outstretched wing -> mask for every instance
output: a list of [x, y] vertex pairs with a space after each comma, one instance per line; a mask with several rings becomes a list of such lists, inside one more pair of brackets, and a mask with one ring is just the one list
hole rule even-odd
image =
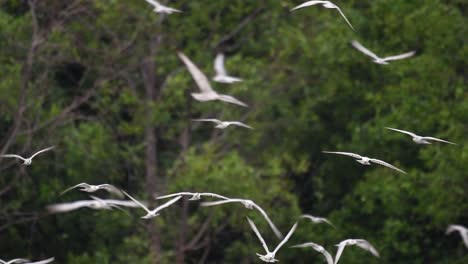
[[195, 64], [187, 57], [181, 52], [178, 52], [178, 54], [179, 58], [183, 61], [187, 68], [190, 73], [197, 84], [200, 90], [205, 93], [212, 92], [214, 92], [208, 79], [207, 78]]
[[181, 196], [177, 196], [177, 197], [172, 199], [158, 207], [154, 210], [154, 213], [156, 213], [168, 207], [176, 202], [183, 197]]
[[254, 203], [253, 204], [253, 205], [262, 215], [268, 223], [277, 237], [280, 239], [283, 239], [283, 236], [279, 230], [272, 221], [267, 214], [261, 207]]
[[53, 257], [48, 259], [35, 262], [29, 262], [25, 264], [46, 264], [54, 261], [56, 259]]
[[359, 155], [354, 153], [344, 152], [336, 152], [326, 151], [322, 151], [323, 153], [336, 154], [340, 155], [344, 155], [352, 157], [356, 159], [362, 159], [362, 156]]
[[387, 129], [395, 131], [409, 135], [413, 137], [416, 137], [419, 136], [414, 133], [407, 131], [393, 128], [389, 127], [384, 127]]
[[171, 194], [160, 196], [155, 196], [155, 200], [156, 198], [157, 200], [169, 198], [177, 196], [189, 196], [194, 195], [194, 193], [188, 192], [180, 192], [178, 193]]
[[86, 183], [80, 183], [76, 185], [71, 187], [60, 193], [60, 195], [62, 195], [71, 190], [78, 187], [90, 187], [90, 185]]
[[233, 122], [228, 122], [232, 125], [234, 125], [247, 128], [252, 129], [253, 129], [252, 127], [241, 122], [235, 121], [231, 121]]
[[220, 53], [218, 53], [215, 59], [215, 66], [214, 64], [215, 70], [217, 75], [226, 76], [227, 76], [227, 73], [224, 64], [224, 54]]
[[77, 201], [69, 203], [54, 204], [46, 207], [49, 212], [54, 213], [62, 213], [71, 211], [76, 210], [80, 208], [89, 206], [90, 205], [95, 203], [95, 201], [87, 200], [83, 200], [81, 201]]
[[273, 252], [273, 254], [276, 254], [279, 249], [288, 241], [296, 229], [298, 224], [297, 221], [292, 227], [288, 233], [285, 237], [278, 245]]
[[228, 203], [241, 202], [245, 201], [242, 199], [232, 199], [228, 198], [228, 199], [216, 201], [210, 202], [202, 202], [200, 205], [204, 207], [210, 206], [214, 206]]
[[261, 243], [266, 252], [268, 253], [269, 251], [268, 247], [260, 233], [252, 220], [248, 217], [247, 218], [247, 219], [253, 231], [254, 231]]
[[289, 10], [292, 11], [302, 8], [315, 5], [320, 4], [325, 4], [329, 2], [330, 1], [308, 1], [295, 7]]
[[379, 57], [374, 53], [368, 49], [366, 48], [361, 44], [358, 41], [354, 40], [351, 43], [353, 47], [360, 51], [366, 55], [367, 55], [375, 59], [379, 59]]
[[17, 158], [22, 160], [25, 161], [26, 159], [21, 156], [14, 154], [3, 154], [5, 155], [1, 155], [1, 157], [12, 158]]
[[51, 146], [51, 147], [46, 148], [39, 151], [32, 155], [30, 158], [31, 159], [38, 155], [39, 154], [50, 150], [54, 148], [55, 148], [55, 146]]
[[103, 189], [118, 196], [122, 198], [125, 197], [125, 196], [121, 190], [113, 185], [109, 184], [102, 184], [97, 186], [99, 189]]
[[338, 6], [334, 5], [335, 6], [335, 10], [336, 8], [340, 14], [352, 30], [355, 31], [354, 27], [351, 24], [342, 11]]
[[380, 256], [377, 250], [367, 241], [363, 239], [358, 239], [357, 242], [359, 242], [355, 245], [357, 246], [367, 251], [368, 251], [375, 256], [378, 257]]
[[134, 198], [124, 191], [122, 191], [124, 194], [125, 195], [137, 204], [147, 212], [150, 213], [151, 211], [143, 204], [139, 201]]
[[301, 248], [310, 247], [314, 249], [316, 251], [324, 255], [328, 264], [334, 264], [333, 259], [333, 258], [329, 252], [327, 251], [321, 246], [315, 243], [311, 242], [307, 242], [307, 243], [300, 244], [292, 246], [294, 248]]
[[303, 214], [305, 215], [301, 215], [300, 218], [305, 218], [311, 220], [312, 222], [317, 224], [322, 223], [326, 223], [333, 227], [335, 227], [327, 218], [319, 217], [311, 216], [313, 215]]
[[344, 249], [347, 245], [348, 240], [346, 240], [341, 242], [337, 245], [338, 247], [337, 252], [335, 256], [334, 264], [337, 264], [342, 254]]
[[386, 61], [399, 60], [411, 57], [415, 55], [415, 51], [410, 51], [412, 52], [408, 52], [403, 54], [392, 56], [386, 57], [382, 59]]
[[207, 122], [213, 122], [217, 124], [222, 124], [223, 122], [217, 119], [192, 119], [192, 121]]
[[423, 139], [435, 141], [446, 143], [454, 145], [458, 145], [457, 144], [452, 142], [436, 138], [432, 137], [423, 137]]
[[406, 172], [392, 165], [381, 160], [375, 159], [369, 159], [369, 161], [373, 162], [380, 165], [393, 169], [403, 173], [406, 174]]

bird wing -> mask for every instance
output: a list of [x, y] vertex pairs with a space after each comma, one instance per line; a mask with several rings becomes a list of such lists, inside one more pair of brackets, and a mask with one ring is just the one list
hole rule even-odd
[[208, 79], [207, 78], [195, 64], [187, 57], [181, 52], [178, 52], [178, 54], [179, 58], [183, 61], [187, 68], [190, 73], [197, 84], [200, 90], [204, 93], [210, 92], [210, 93], [214, 92]]
[[280, 239], [283, 239], [283, 235], [281, 233], [272, 221], [264, 210], [259, 206], [255, 203], [253, 203], [254, 207], [259, 211], [268, 223], [277, 237]]
[[373, 52], [366, 48], [361, 44], [358, 41], [354, 40], [351, 43], [353, 47], [354, 47], [358, 50], [367, 55], [375, 59], [379, 59], [379, 57], [374, 53]]
[[337, 252], [335, 256], [334, 264], [338, 263], [339, 260], [341, 256], [344, 249], [347, 245], [348, 240], [345, 240], [341, 242], [337, 245], [338, 247]]
[[407, 131], [393, 128], [389, 127], [384, 127], [387, 129], [395, 131], [409, 135], [413, 137], [416, 137], [419, 136], [414, 133]]
[[452, 142], [436, 138], [432, 137], [423, 137], [423, 139], [436, 141], [450, 144], [454, 145], [458, 145], [457, 144]]
[[49, 212], [54, 213], [60, 213], [72, 211], [80, 208], [89, 206], [91, 204], [95, 203], [95, 201], [89, 200], [81, 200], [83, 201], [78, 201], [67, 203], [63, 203], [50, 205], [46, 207]]
[[222, 200], [211, 202], [203, 202], [199, 205], [206, 207], [207, 206], [214, 206], [227, 203], [240, 202], [246, 201], [242, 199], [233, 199], [227, 198], [229, 199]]
[[[101, 200], [107, 204], [119, 205], [121, 206], [133, 208], [140, 207], [140, 205], [133, 201], [127, 200], [119, 200], [111, 199], [107, 199], [105, 200]], [[147, 206], [146, 202], [139, 202], [142, 204], [146, 206]]]
[[386, 57], [382, 59], [386, 61], [398, 60], [407, 58], [411, 57], [415, 55], [415, 51], [410, 51], [412, 52], [408, 52], [403, 54], [392, 56]]
[[193, 121], [206, 122], [213, 122], [217, 124], [222, 124], [223, 122], [217, 119], [192, 119]]
[[327, 250], [323, 249], [323, 250], [318, 252], [322, 253], [325, 257], [327, 262], [327, 264], [334, 264], [333, 258], [329, 252]]
[[368, 251], [375, 256], [378, 257], [380, 256], [377, 250], [367, 241], [363, 239], [358, 239], [355, 241], [359, 242], [355, 245], [357, 246], [367, 251]]
[[21, 156], [14, 154], [3, 154], [5, 155], [1, 155], [1, 157], [12, 158], [17, 158], [22, 160], [25, 161], [26, 159]]
[[15, 259], [14, 259], [7, 262], [3, 261], [1, 262], [6, 264], [21, 263], [26, 263], [30, 261], [31, 260], [26, 259], [19, 258]]
[[227, 76], [227, 73], [224, 64], [224, 54], [220, 53], [218, 53], [215, 59], [215, 66], [214, 64], [215, 70], [217, 75], [226, 76]]
[[330, 1], [308, 1], [295, 7], [289, 10], [292, 11], [302, 8], [315, 5], [320, 4], [324, 4], [328, 2]]
[[462, 235], [462, 239], [466, 247], [468, 248], [468, 229], [467, 229], [463, 227], [462, 231], [461, 229], [460, 231], [461, 237]]
[[33, 154], [30, 158], [31, 159], [38, 155], [39, 154], [50, 150], [54, 148], [55, 148], [55, 146], [51, 146], [51, 147], [46, 148], [39, 151]]
[[268, 253], [270, 252], [267, 245], [264, 240], [254, 223], [248, 216], [247, 219], [253, 231], [254, 231], [261, 243], [266, 252]]
[[342, 11], [338, 6], [334, 5], [335, 7], [343, 18], [353, 31], [355, 31], [354, 27], [351, 24]]
[[144, 0], [155, 7], [160, 6], [161, 6], [161, 4], [153, 0]]
[[380, 165], [385, 166], [392, 169], [396, 170], [405, 174], [406, 174], [406, 172], [392, 165], [381, 160], [375, 159], [371, 159], [373, 158], [369, 159], [369, 161], [376, 163]]
[[122, 191], [124, 194], [125, 195], [133, 201], [147, 212], [150, 213], [152, 212], [142, 203], [134, 198], [124, 191]]
[[284, 238], [278, 245], [273, 252], [273, 254], [276, 254], [279, 249], [288, 241], [296, 229], [298, 224], [297, 221], [292, 227], [288, 233]]
[[229, 198], [218, 194], [212, 193], [208, 193], [204, 192], [206, 193], [200, 193], [201, 196], [206, 196], [213, 197], [226, 200], [231, 199]]
[[182, 196], [177, 196], [177, 197], [172, 199], [165, 203], [159, 206], [154, 210], [152, 211], [155, 213], [161, 211], [161, 210], [166, 208], [168, 207], [179, 200], [180, 198], [181, 200]]
[[162, 196], [158, 196], [156, 197], [155, 195], [155, 199], [157, 199], [157, 200], [169, 198], [177, 196], [188, 196], [193, 195], [196, 193], [186, 192], [178, 192], [180, 193], [175, 193]]
[[314, 223], [326, 223], [334, 227], [334, 226], [327, 218], [319, 217], [311, 216], [313, 215], [303, 214], [305, 215], [301, 215], [300, 218], [305, 218], [310, 220]]
[[233, 122], [229, 122], [230, 124], [238, 126], [247, 128], [252, 129], [253, 129], [252, 127], [241, 122], [235, 121], [231, 121]]
[[62, 195], [71, 190], [78, 187], [90, 187], [90, 185], [86, 183], [80, 183], [76, 185], [71, 187], [60, 193], [60, 195]]
[[232, 96], [223, 94], [220, 94], [219, 96], [219, 100], [234, 104], [236, 104], [244, 107], [248, 107], [248, 105], [239, 100]]
[[49, 263], [54, 261], [56, 259], [53, 257], [48, 259], [35, 262], [29, 262], [25, 264], [44, 264]]
[[121, 190], [113, 185], [109, 184], [103, 184], [96, 186], [100, 189], [103, 189], [118, 196], [122, 198], [126, 197], [125, 196]]
[[296, 247], [300, 248], [309, 247], [313, 248], [314, 250], [324, 255], [327, 261], [327, 264], [334, 264], [333, 259], [333, 258], [330, 253], [323, 248], [324, 247], [312, 242], [308, 242], [308, 243], [301, 244], [293, 246], [291, 247]]
[[326, 151], [322, 151], [323, 153], [336, 154], [350, 156], [357, 159], [362, 159], [363, 157], [359, 155], [354, 153], [344, 152], [336, 152]]

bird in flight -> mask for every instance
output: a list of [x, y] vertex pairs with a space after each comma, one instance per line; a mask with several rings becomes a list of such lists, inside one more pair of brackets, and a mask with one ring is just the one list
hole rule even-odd
[[252, 127], [245, 124], [241, 122], [235, 121], [221, 121], [217, 119], [193, 119], [193, 121], [206, 122], [211, 122], [216, 123], [216, 124], [215, 128], [224, 129], [231, 125], [232, 125], [253, 129]]
[[201, 193], [183, 192], [178, 192], [180, 193], [176, 193], [162, 196], [155, 196], [156, 200], [169, 198], [177, 196], [191, 196], [191, 197], [189, 200], [195, 201], [193, 200], [200, 200], [202, 196], [206, 196], [211, 197], [222, 199], [229, 199], [229, 198], [224, 196], [213, 193]]
[[316, 251], [324, 255], [327, 262], [327, 264], [334, 264], [333, 258], [330, 253], [323, 248], [323, 246], [317, 244], [312, 242], [307, 242], [309, 243], [305, 243], [297, 245], [291, 246], [291, 248], [303, 248], [310, 247], [314, 249]]
[[262, 261], [271, 263], [274, 262], [278, 262], [278, 260], [274, 258], [276, 254], [281, 247], [287, 242], [294, 232], [297, 227], [297, 222], [294, 224], [288, 233], [285, 237], [277, 246], [274, 251], [271, 252], [268, 247], [260, 233], [254, 223], [251, 219], [247, 217], [247, 219], [252, 229], [255, 233], [259, 239], [262, 244], [263, 248], [265, 249], [266, 253], [267, 254], [263, 255], [256, 253], [256, 254]]
[[178, 13], [183, 12], [180, 10], [165, 6], [154, 0], [144, 0], [147, 2], [152, 5], [153, 5], [154, 9], [152, 10], [157, 13], [163, 13], [167, 14]]
[[389, 64], [389, 61], [398, 60], [399, 60], [411, 57], [415, 55], [415, 51], [408, 52], [403, 54], [381, 58], [379, 57], [374, 53], [366, 48], [356, 40], [353, 40], [351, 43], [353, 47], [354, 47], [358, 50], [374, 59], [374, 62], [378, 64]]
[[467, 249], [468, 247], [468, 228], [465, 227], [461, 225], [449, 225], [446, 231], [446, 233], [447, 235], [455, 231], [459, 232], [466, 247]]
[[54, 148], [55, 148], [55, 146], [51, 146], [51, 147], [46, 148], [39, 151], [35, 153], [30, 157], [29, 158], [25, 158], [21, 156], [14, 154], [9, 154], [1, 155], [1, 157], [11, 158], [15, 158], [20, 159], [22, 160], [24, 165], [29, 165], [32, 163], [32, 159], [39, 154], [50, 150]]
[[118, 207], [117, 205], [110, 203], [105, 200], [103, 200], [93, 196], [90, 197], [94, 199], [92, 200], [83, 200], [66, 203], [55, 204], [47, 206], [47, 210], [52, 213], [63, 213], [79, 209], [85, 207], [97, 210], [111, 210]]
[[213, 78], [213, 81], [223, 83], [231, 83], [240, 82], [243, 80], [242, 79], [235, 77], [229, 76], [226, 71], [224, 62], [225, 58], [224, 54], [220, 53], [218, 53], [215, 59], [214, 69], [215, 69], [216, 74]]
[[376, 249], [367, 241], [363, 239], [348, 239], [343, 241], [336, 245], [338, 248], [335, 258], [335, 262], [334, 263], [336, 264], [340, 258], [345, 247], [348, 246], [355, 245], [365, 250], [370, 252], [374, 256], [378, 257], [380, 256]]
[[436, 141], [451, 144], [456, 145], [456, 143], [451, 142], [444, 140], [432, 137], [422, 136], [420, 136], [414, 133], [408, 131], [387, 127], [385, 128], [387, 129], [395, 131], [406, 134], [411, 136], [413, 141], [418, 144], [431, 144], [433, 143], [429, 141]]
[[31, 262], [27, 259], [19, 259], [21, 258], [11, 260], [9, 261], [4, 261], [0, 259], [0, 264], [12, 264], [16, 263], [21, 264], [46, 264], [54, 261], [56, 259], [54, 257], [44, 260], [35, 262]]
[[144, 209], [147, 213], [148, 214], [140, 218], [147, 219], [153, 218], [159, 215], [159, 213], [158, 212], [168, 207], [178, 201], [183, 196], [178, 196], [161, 205], [153, 210], [149, 210], [144, 204], [134, 198], [124, 191], [123, 192], [124, 194], [132, 200], [140, 207]]
[[200, 93], [193, 93], [191, 94], [194, 99], [202, 102], [207, 101], [218, 100], [230, 103], [239, 105], [244, 107], [248, 107], [248, 105], [235, 98], [232, 96], [223, 94], [219, 94], [215, 91], [213, 89], [208, 79], [194, 63], [187, 57], [183, 53], [179, 52], [178, 54], [179, 58], [183, 61], [196, 83], [200, 90]]
[[320, 4], [325, 8], [334, 9], [338, 10], [338, 11], [343, 18], [352, 30], [355, 31], [354, 27], [351, 24], [342, 11], [338, 6], [333, 3], [329, 1], [308, 1], [291, 9], [290, 11], [293, 11], [302, 8]]
[[303, 214], [305, 215], [301, 215], [300, 218], [308, 219], [314, 223], [316, 224], [325, 223], [329, 224], [330, 226], [335, 227], [327, 218], [319, 217], [311, 216], [313, 215]]
[[371, 165], [371, 162], [390, 168], [398, 171], [405, 174], [407, 173], [394, 166], [381, 160], [371, 158], [358, 155], [358, 154], [346, 152], [339, 152], [323, 151], [323, 153], [327, 153], [343, 155], [349, 156], [355, 158], [357, 162], [358, 162], [364, 165]]
[[207, 207], [205, 206], [214, 206], [229, 203], [233, 203], [237, 202], [242, 204], [246, 208], [250, 210], [253, 210], [254, 208], [262, 214], [262, 215], [268, 223], [277, 237], [282, 240], [283, 236], [279, 230], [272, 221], [264, 210], [259, 206], [251, 200], [234, 198], [234, 199], [229, 198], [223, 200], [211, 202], [203, 202], [202, 201], [201, 206]]
[[101, 189], [105, 190], [118, 196], [122, 198], [125, 197], [125, 196], [121, 190], [114, 186], [110, 184], [91, 185], [86, 183], [80, 183], [67, 189], [60, 194], [61, 195], [62, 195], [71, 190], [75, 188], [80, 188], [80, 191], [91, 193], [91, 192], [95, 192]]

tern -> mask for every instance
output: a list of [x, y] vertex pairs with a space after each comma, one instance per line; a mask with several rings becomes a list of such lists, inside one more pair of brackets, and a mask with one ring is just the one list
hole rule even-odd
[[371, 165], [371, 162], [390, 168], [406, 174], [407, 173], [403, 171], [396, 167], [381, 160], [361, 156], [357, 154], [346, 152], [339, 152], [323, 151], [323, 153], [327, 153], [343, 155], [350, 156], [356, 159], [356, 161], [364, 165]]
[[387, 129], [395, 131], [406, 134], [411, 136], [413, 141], [418, 144], [432, 144], [431, 140], [455, 145], [457, 144], [455, 143], [444, 140], [432, 137], [422, 136], [420, 136], [411, 132], [403, 130], [393, 128], [389, 127], [384, 127]]
[[221, 121], [217, 119], [193, 119], [193, 121], [206, 122], [211, 122], [216, 123], [216, 124], [215, 128], [222, 129], [224, 129], [231, 125], [233, 125], [251, 129], [253, 129], [252, 127], [245, 124], [241, 122], [235, 121]]
[[240, 82], [243, 80], [242, 79], [234, 77], [228, 75], [226, 69], [225, 70], [224, 59], [225, 59], [224, 54], [220, 53], [216, 55], [214, 67], [217, 74], [213, 77], [213, 81], [223, 83], [231, 83]]
[[155, 7], [154, 8], [153, 11], [157, 13], [162, 13], [169, 14], [176, 13], [181, 13], [182, 11], [180, 10], [165, 6], [154, 0], [144, 0]]
[[233, 97], [229, 95], [219, 94], [215, 91], [213, 89], [208, 79], [192, 61], [182, 53], [180, 51], [178, 54], [179, 57], [184, 63], [195, 81], [201, 92], [199, 93], [191, 93], [192, 97], [197, 100], [202, 102], [207, 101], [218, 100], [246, 107], [248, 107], [248, 105]]
[[200, 200], [202, 196], [215, 197], [215, 198], [224, 199], [229, 199], [229, 198], [224, 196], [213, 193], [201, 193], [183, 192], [178, 192], [180, 193], [176, 193], [162, 196], [155, 196], [156, 200], [169, 198], [177, 196], [190, 196], [192, 197], [188, 200], [194, 201], [195, 200]]
[[455, 231], [459, 232], [466, 247], [468, 248], [468, 228], [465, 227], [461, 225], [449, 225], [446, 231], [446, 233], [447, 235]]
[[303, 214], [305, 215], [301, 215], [300, 218], [308, 219], [314, 223], [316, 224], [325, 223], [329, 224], [330, 226], [335, 227], [327, 218], [319, 217], [311, 216], [313, 215]]
[[329, 1], [308, 1], [291, 9], [290, 11], [293, 11], [302, 8], [315, 5], [321, 4], [323, 7], [331, 9], [336, 9], [344, 19], [353, 31], [355, 31], [354, 27], [351, 24], [342, 11], [338, 6], [333, 3]]
[[291, 246], [291, 248], [302, 248], [309, 247], [313, 248], [316, 251], [324, 255], [328, 264], [334, 264], [333, 258], [330, 253], [323, 248], [323, 246], [317, 244], [312, 242], [307, 242], [309, 243], [305, 243], [297, 245]]
[[363, 239], [348, 239], [343, 241], [336, 245], [338, 248], [335, 258], [335, 264], [339, 262], [338, 261], [345, 247], [348, 246], [355, 245], [365, 250], [370, 252], [372, 254], [377, 257], [381, 257], [380, 256], [376, 249], [367, 241]]
[[265, 249], [266, 253], [267, 254], [263, 255], [256, 253], [256, 254], [262, 261], [267, 262], [278, 262], [278, 260], [274, 258], [276, 254], [281, 247], [287, 242], [294, 232], [297, 227], [297, 222], [294, 224], [288, 233], [285, 237], [278, 245], [275, 249], [274, 251], [270, 252], [269, 248], [268, 247], [260, 233], [255, 225], [251, 219], [247, 217], [247, 219], [251, 227], [259, 239], [262, 244], [263, 248]]
[[388, 60], [389, 61], [395, 60], [399, 60], [411, 57], [415, 55], [415, 51], [408, 52], [403, 54], [381, 58], [379, 57], [374, 53], [366, 48], [356, 40], [353, 40], [351, 43], [356, 49], [369, 56], [374, 59], [374, 62], [378, 64], [389, 64]]
[[259, 211], [268, 223], [275, 234], [279, 239], [283, 239], [283, 236], [279, 230], [272, 221], [264, 210], [259, 206], [251, 200], [234, 198], [234, 199], [229, 198], [223, 200], [211, 202], [203, 202], [202, 201], [201, 206], [214, 206], [223, 204], [230, 203], [238, 202], [244, 205], [244, 207], [250, 210], [253, 210], [254, 208]]
[[146, 219], [154, 218], [155, 217], [159, 215], [159, 213], [158, 212], [168, 207], [179, 200], [183, 196], [177, 196], [177, 197], [172, 199], [158, 207], [151, 211], [143, 204], [139, 201], [134, 198], [124, 191], [122, 192], [147, 212], [147, 215], [141, 217], [141, 218]]
[[17, 158], [22, 160], [24, 165], [31, 165], [32, 161], [33, 158], [39, 154], [50, 150], [54, 148], [55, 148], [55, 146], [51, 146], [51, 147], [46, 148], [39, 151], [35, 153], [30, 157], [29, 158], [25, 158], [21, 156], [14, 154], [9, 154], [1, 155], [1, 157], [12, 158]]
[[92, 185], [85, 183], [80, 183], [67, 189], [60, 194], [61, 195], [62, 195], [71, 190], [75, 188], [80, 188], [80, 191], [91, 193], [91, 192], [95, 192], [101, 189], [105, 190], [118, 196], [122, 198], [125, 197], [122, 191], [116, 187], [112, 185], [108, 184]]

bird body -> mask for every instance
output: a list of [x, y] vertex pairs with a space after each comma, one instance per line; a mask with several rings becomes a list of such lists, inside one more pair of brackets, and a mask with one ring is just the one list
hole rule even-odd
[[253, 129], [252, 127], [245, 124], [241, 122], [235, 121], [221, 121], [217, 119], [193, 119], [193, 121], [206, 122], [212, 122], [216, 124], [215, 128], [222, 129], [224, 129], [231, 125], [243, 127], [251, 129]]
[[395, 60], [399, 60], [411, 57], [415, 55], [415, 52], [413, 51], [398, 55], [381, 58], [358, 42], [359, 41], [353, 40], [351, 43], [354, 48], [355, 48], [366, 55], [372, 58], [375, 63], [384, 65], [389, 64], [389, 61]]
[[231, 83], [240, 82], [243, 80], [242, 79], [235, 77], [229, 76], [225, 68], [224, 61], [224, 54], [220, 53], [216, 55], [215, 62], [215, 70], [216, 74], [213, 78], [213, 81], [223, 83]]
[[414, 133], [407, 131], [388, 127], [385, 128], [391, 130], [406, 134], [411, 136], [413, 141], [418, 144], [432, 144], [431, 140], [432, 141], [434, 141], [441, 142], [449, 144], [456, 145], [456, 143], [432, 137], [422, 136], [420, 136]]
[[147, 2], [152, 5], [153, 5], [154, 9], [152, 10], [157, 13], [164, 13], [166, 14], [179, 13], [183, 11], [177, 9], [165, 6], [154, 0], [144, 0]]
[[349, 156], [355, 158], [357, 162], [358, 162], [364, 165], [371, 165], [371, 162], [374, 163], [393, 169], [405, 174], [407, 173], [404, 171], [388, 163], [381, 160], [367, 157], [359, 155], [354, 153], [346, 152], [337, 152], [325, 151], [321, 151], [324, 153], [335, 154]]
[[55, 148], [55, 146], [51, 146], [51, 147], [46, 148], [36, 152], [31, 157], [27, 158], [25, 158], [21, 156], [14, 154], [7, 154], [1, 155], [1, 157], [14, 158], [15, 158], [19, 159], [23, 161], [23, 165], [31, 165], [32, 161], [33, 158], [39, 154], [50, 150], [54, 148]]
[[351, 24], [342, 11], [338, 6], [333, 3], [329, 1], [308, 1], [291, 9], [290, 11], [293, 11], [302, 8], [320, 4], [324, 7], [330, 9], [336, 9], [340, 14], [352, 30], [355, 31], [354, 27]]
[[466, 248], [468, 248], [468, 228], [465, 227], [461, 225], [449, 225], [446, 231], [446, 233], [447, 235], [452, 233], [453, 232], [459, 232], [461, 236]]
[[378, 252], [367, 240], [361, 239], [348, 239], [343, 241], [336, 245], [338, 248], [335, 258], [335, 260], [334, 264], [338, 263], [339, 260], [345, 247], [355, 245], [365, 250], [370, 252], [374, 256], [378, 257], [380, 256]]

